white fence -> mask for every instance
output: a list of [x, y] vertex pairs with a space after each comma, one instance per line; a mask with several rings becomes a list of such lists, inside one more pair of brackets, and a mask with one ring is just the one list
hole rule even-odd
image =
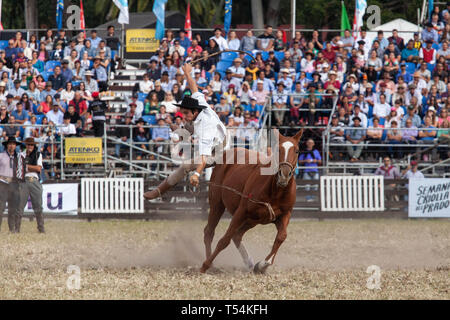
[[81, 213], [144, 213], [144, 200], [143, 196], [144, 190], [144, 182], [143, 178], [81, 178]]
[[320, 180], [321, 204], [321, 211], [384, 211], [384, 181], [382, 176], [322, 176]]

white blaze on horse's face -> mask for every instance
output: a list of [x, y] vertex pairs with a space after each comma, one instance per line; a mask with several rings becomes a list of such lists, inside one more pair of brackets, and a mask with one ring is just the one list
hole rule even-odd
[[287, 142], [282, 143], [282, 147], [284, 148], [285, 153], [284, 162], [287, 162], [287, 158], [289, 153], [289, 149], [295, 145], [291, 142], [289, 141], [285, 141]]

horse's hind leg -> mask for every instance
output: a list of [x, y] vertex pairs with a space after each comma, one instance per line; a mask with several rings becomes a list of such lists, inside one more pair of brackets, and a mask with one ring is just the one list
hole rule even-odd
[[206, 254], [206, 258], [209, 258], [211, 254], [211, 246], [213, 239], [216, 227], [225, 210], [225, 205], [221, 202], [214, 203], [210, 205], [210, 211], [208, 216], [208, 220], [207, 224], [204, 229], [204, 241]]
[[254, 268], [254, 273], [264, 273], [269, 266], [273, 264], [276, 255], [278, 250], [281, 245], [285, 240], [287, 236], [287, 227], [291, 214], [290, 210], [289, 212], [282, 216], [277, 219], [275, 223], [277, 230], [277, 234], [271, 251], [269, 255], [264, 260], [257, 263]]
[[229, 226], [225, 234], [218, 242], [216, 247], [214, 251], [204, 262], [200, 270], [203, 274], [211, 265], [216, 256], [224, 249], [228, 246], [232, 238], [244, 222], [245, 218], [245, 211], [238, 208], [233, 216]]
[[249, 270], [253, 270], [254, 266], [254, 262], [251, 256], [249, 255], [247, 250], [242, 241], [243, 236], [247, 231], [255, 226], [256, 225], [251, 223], [247, 222], [241, 226], [233, 237], [233, 241], [236, 247], [240, 253], [244, 263]]

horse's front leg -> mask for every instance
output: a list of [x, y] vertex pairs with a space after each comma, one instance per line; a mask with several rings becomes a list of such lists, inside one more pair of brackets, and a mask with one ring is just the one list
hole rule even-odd
[[230, 241], [237, 231], [245, 221], [245, 209], [238, 208], [233, 216], [229, 226], [226, 232], [222, 238], [218, 242], [214, 251], [204, 262], [200, 270], [203, 274], [210, 267], [213, 261], [218, 254], [229, 245]]
[[208, 222], [204, 230], [204, 239], [206, 258], [209, 258], [211, 255], [211, 246], [214, 236], [215, 230], [225, 210], [225, 208], [222, 202], [214, 202], [210, 200], [211, 205], [210, 206], [210, 211], [208, 217]]
[[290, 218], [291, 214], [291, 210], [285, 214], [279, 217], [275, 222], [276, 227], [278, 231], [271, 251], [269, 255], [264, 260], [257, 263], [254, 268], [254, 273], [265, 273], [268, 267], [273, 264], [276, 255], [279, 248], [284, 241], [287, 237], [287, 228]]

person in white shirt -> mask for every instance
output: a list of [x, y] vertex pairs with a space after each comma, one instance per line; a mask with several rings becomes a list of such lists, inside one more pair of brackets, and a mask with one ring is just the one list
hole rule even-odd
[[214, 36], [209, 39], [214, 39], [219, 47], [220, 51], [222, 51], [228, 49], [229, 49], [228, 43], [224, 37], [222, 37], [222, 31], [220, 28], [216, 28], [214, 31]]
[[47, 118], [49, 122], [53, 122], [53, 124], [58, 125], [62, 125], [63, 123], [64, 114], [60, 109], [60, 105], [54, 102], [52, 110], [48, 111], [46, 115]]
[[356, 104], [354, 107], [354, 111], [352, 116], [350, 118], [349, 126], [352, 126], [353, 124], [353, 120], [356, 116], [357, 117], [360, 119], [360, 125], [365, 128], [367, 128], [368, 124], [368, 120], [366, 115], [362, 112], [361, 113], [361, 109], [360, 105]]
[[379, 98], [380, 98], [380, 102], [375, 103], [374, 105], [373, 112], [373, 116], [377, 116], [379, 118], [383, 118], [387, 117], [390, 113], [391, 105], [390, 106], [387, 102], [386, 104], [386, 96], [383, 94], [381, 94]]
[[139, 92], [147, 93], [147, 94], [154, 89], [154, 84], [151, 80], [150, 82], [149, 76], [146, 72], [143, 76], [143, 82], [142, 80], [139, 84]]
[[136, 113], [142, 115], [142, 114], [144, 110], [144, 106], [143, 102], [138, 100], [138, 93], [134, 93], [133, 95], [132, 93], [131, 99], [127, 96], [125, 96], [125, 100], [128, 106], [126, 112], [130, 112], [130, 106], [131, 104], [135, 104], [136, 106]]
[[235, 50], [239, 50], [240, 46], [240, 40], [237, 38], [236, 33], [235, 31], [230, 31], [228, 35], [228, 39], [227, 41], [229, 49]]
[[424, 176], [422, 172], [418, 170], [418, 165], [417, 161], [412, 160], [404, 172], [403, 177], [403, 178], [410, 179], [420, 178], [424, 178]]
[[232, 73], [231, 77], [239, 82], [239, 87], [242, 82], [245, 75], [245, 70], [242, 66], [241, 68], [242, 60], [239, 58], [235, 58], [232, 66], [228, 68], [229, 71], [230, 69]]
[[76, 134], [76, 128], [75, 124], [71, 123], [70, 122], [71, 118], [70, 115], [67, 114], [63, 116], [63, 126], [59, 128], [59, 133], [61, 136], [65, 136], [69, 137], [77, 135]]
[[192, 66], [189, 64], [184, 64], [182, 68], [192, 94], [191, 96], [185, 96], [181, 104], [177, 105], [184, 116], [184, 120], [193, 126], [193, 137], [197, 139], [199, 148], [198, 156], [194, 157], [194, 161], [191, 159], [185, 162], [155, 189], [145, 193], [143, 198], [150, 200], [159, 197], [173, 186], [183, 179], [186, 174], [194, 169], [194, 173], [190, 178], [190, 182], [195, 188], [199, 183], [199, 178], [206, 167], [212, 167], [216, 162], [217, 157], [222, 157], [221, 149], [225, 148], [226, 138], [226, 130], [225, 126], [220, 120], [216, 112], [206, 102], [204, 94], [198, 91], [197, 85], [192, 77]]

